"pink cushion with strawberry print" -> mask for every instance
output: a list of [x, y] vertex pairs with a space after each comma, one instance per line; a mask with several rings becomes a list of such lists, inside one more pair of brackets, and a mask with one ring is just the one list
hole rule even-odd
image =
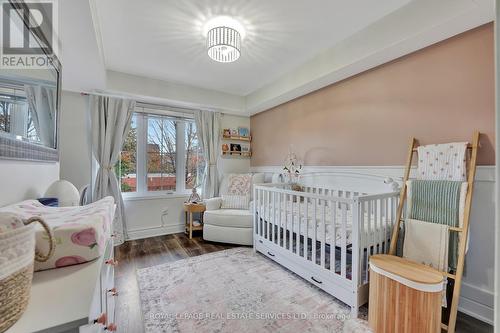
[[[52, 229], [56, 243], [54, 255], [46, 262], [35, 262], [35, 271], [63, 267], [83, 263], [96, 259], [104, 253], [106, 241], [111, 236], [112, 220], [114, 216], [115, 205], [113, 197], [107, 197], [88, 205], [69, 207], [53, 207], [45, 206], [36, 200], [29, 200], [1, 208], [0, 213], [13, 213], [23, 219], [27, 219], [34, 216], [40, 216], [47, 222]], [[36, 235], [37, 248], [45, 253], [48, 247], [47, 236], [42, 227], [36, 226]]]

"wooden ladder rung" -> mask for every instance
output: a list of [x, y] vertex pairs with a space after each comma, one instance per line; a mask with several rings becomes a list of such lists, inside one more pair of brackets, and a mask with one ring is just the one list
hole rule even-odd
[[[449, 230], [452, 231], [459, 232], [463, 232], [463, 228], [457, 227], [449, 227]], [[405, 220], [404, 219], [400, 219], [400, 223], [401, 222], [405, 223]]]
[[454, 279], [454, 280], [456, 279], [456, 275], [450, 273], [444, 272], [441, 273], [448, 278]]
[[[467, 146], [468, 151], [469, 150], [471, 150], [475, 147], [473, 145], [469, 143]], [[413, 148], [412, 150], [413, 152], [417, 152], [418, 150], [418, 148]], [[480, 145], [478, 145], [478, 148], [482, 146]]]
[[448, 330], [448, 326], [446, 324], [442, 323], [441, 324], [441, 329], [447, 331]]

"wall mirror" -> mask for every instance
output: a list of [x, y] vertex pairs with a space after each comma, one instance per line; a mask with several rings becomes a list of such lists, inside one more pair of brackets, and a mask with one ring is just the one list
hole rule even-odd
[[[54, 61], [48, 66], [41, 68], [2, 68], [0, 72], [0, 158], [51, 161], [58, 161], [58, 115], [60, 100], [60, 83], [61, 69], [57, 58], [53, 56]], [[34, 42], [43, 45], [39, 36], [35, 36], [34, 31], [30, 43]], [[23, 29], [19, 26], [18, 33], [22, 33]]]

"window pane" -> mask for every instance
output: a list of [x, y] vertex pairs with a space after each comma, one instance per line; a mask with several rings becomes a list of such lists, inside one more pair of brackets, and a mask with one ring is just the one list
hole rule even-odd
[[122, 148], [120, 160], [115, 169], [120, 181], [121, 185], [121, 192], [136, 192], [137, 190], [137, 142], [137, 116], [138, 115], [134, 114], [131, 123], [131, 127], [125, 139], [124, 144]]
[[10, 129], [11, 121], [12, 103], [7, 101], [1, 100], [0, 101], [0, 131], [7, 132], [5, 133], [10, 133], [11, 131]]
[[175, 121], [158, 116], [148, 115], [147, 140], [147, 187], [148, 191], [176, 191], [176, 125]]
[[187, 122], [185, 126], [186, 131], [185, 134], [185, 150], [186, 154], [185, 157], [186, 161], [185, 166], [186, 167], [185, 174], [185, 189], [191, 189], [200, 185], [201, 183], [205, 168], [205, 162], [202, 153], [201, 147], [199, 143], [196, 130], [196, 126], [194, 122]]

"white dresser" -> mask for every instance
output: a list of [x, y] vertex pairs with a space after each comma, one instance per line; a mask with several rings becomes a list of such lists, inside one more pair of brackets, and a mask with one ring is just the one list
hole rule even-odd
[[7, 331], [7, 333], [17, 333], [40, 332], [49, 333], [72, 332], [91, 333], [98, 332], [108, 332], [114, 330], [115, 309], [115, 301], [117, 294], [114, 289], [114, 251], [113, 242], [111, 238], [107, 243], [104, 255], [91, 262], [68, 267], [38, 272], [34, 274], [29, 304], [26, 310], [18, 322]]

